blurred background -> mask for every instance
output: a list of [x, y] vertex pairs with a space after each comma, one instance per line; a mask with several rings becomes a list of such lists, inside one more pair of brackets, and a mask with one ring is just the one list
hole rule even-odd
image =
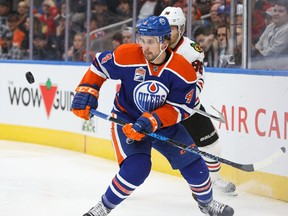
[[[228, 68], [257, 69], [288, 70], [285, 60], [288, 54], [287, 40], [288, 36], [288, 19], [287, 10], [283, 10], [288, 1], [282, 0], [284, 5], [274, 5], [279, 1], [271, 0], [156, 0], [21, 0], [0, 0], [0, 59], [69, 61], [90, 62], [96, 52], [116, 49], [120, 44], [135, 42], [136, 34], [135, 29], [137, 22], [150, 15], [159, 15], [166, 6], [174, 6], [181, 7], [186, 15], [187, 20], [186, 31], [186, 36], [199, 43], [205, 51], [205, 67]], [[273, 31], [265, 32], [267, 25], [274, 25]], [[265, 50], [265, 45], [269, 44], [269, 50]]]

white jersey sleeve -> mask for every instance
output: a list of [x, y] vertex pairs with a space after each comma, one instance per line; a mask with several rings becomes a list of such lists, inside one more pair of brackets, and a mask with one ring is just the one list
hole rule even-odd
[[200, 106], [199, 94], [200, 94], [204, 86], [204, 75], [205, 71], [203, 63], [204, 57], [204, 52], [200, 46], [195, 42], [186, 37], [183, 37], [180, 41], [175, 51], [185, 57], [185, 59], [191, 63], [195, 70], [197, 75], [197, 82], [196, 95], [196, 99], [195, 108], [199, 108]]

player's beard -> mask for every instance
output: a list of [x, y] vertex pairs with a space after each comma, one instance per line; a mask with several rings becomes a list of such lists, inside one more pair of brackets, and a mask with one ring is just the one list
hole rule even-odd
[[157, 55], [153, 55], [153, 53], [149, 51], [144, 51], [144, 56], [146, 60], [151, 62], [152, 61], [156, 59]]

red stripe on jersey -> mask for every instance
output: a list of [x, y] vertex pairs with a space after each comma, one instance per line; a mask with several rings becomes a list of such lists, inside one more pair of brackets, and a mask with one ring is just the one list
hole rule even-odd
[[132, 193], [134, 191], [131, 191], [126, 189], [122, 186], [120, 184], [117, 180], [115, 176], [112, 181], [117, 188], [125, 194], [128, 195]]
[[209, 168], [213, 169], [220, 168], [220, 163], [219, 163], [215, 165], [214, 166], [209, 164], [207, 164], [208, 168], [211, 169]]
[[197, 188], [195, 187], [190, 186], [190, 189], [195, 192], [199, 192], [197, 193], [202, 192], [209, 190], [211, 186], [211, 181], [209, 181], [209, 182], [206, 186]]

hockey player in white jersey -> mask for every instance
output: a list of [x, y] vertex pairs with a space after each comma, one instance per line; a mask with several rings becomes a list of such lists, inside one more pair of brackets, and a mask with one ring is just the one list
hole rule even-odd
[[201, 156], [181, 150], [162, 141], [154, 139], [140, 132], [144, 130], [148, 133], [154, 132], [187, 145], [197, 148], [185, 128], [180, 122], [192, 114], [195, 103], [195, 96], [197, 78], [195, 70], [189, 62], [182, 56], [170, 50], [169, 45], [171, 32], [168, 20], [164, 17], [150, 16], [141, 23], [138, 29], [139, 39], [137, 44], [123, 44], [114, 51], [105, 51], [97, 54], [76, 89], [76, 93], [72, 102], [72, 111], [76, 116], [88, 120], [90, 116], [90, 108], [97, 109], [99, 92], [102, 85], [106, 80], [113, 79], [121, 80], [121, 86], [115, 97], [112, 115], [122, 121], [129, 122], [122, 127], [112, 122], [111, 133], [112, 141], [119, 168], [97, 205], [90, 209], [84, 216], [106, 216], [137, 189], [148, 178], [151, 168], [151, 151], [152, 147], [158, 150], [168, 161], [173, 169], [178, 170], [187, 183], [187, 189], [192, 191], [202, 212], [211, 216], [232, 216], [234, 212], [233, 208], [213, 199], [213, 192], [208, 167]]
[[[192, 65], [196, 71], [198, 80], [197, 81], [196, 97], [195, 108], [205, 111], [204, 106], [200, 102], [199, 95], [203, 89], [204, 83], [204, 74], [205, 70], [203, 66], [204, 53], [201, 47], [196, 43], [188, 38], [184, 36], [186, 20], [184, 13], [180, 7], [173, 7], [169, 6], [162, 11], [161, 16], [165, 16], [168, 20], [171, 28], [171, 39], [170, 48], [175, 52], [180, 54], [186, 58]], [[181, 122], [192, 137], [198, 147], [203, 150], [213, 154], [218, 155], [221, 153], [221, 147], [217, 144], [219, 137], [217, 131], [212, 122], [211, 119], [197, 113], [195, 113], [189, 118]], [[220, 177], [219, 172], [221, 167], [221, 163], [214, 161], [210, 159], [204, 158], [206, 162], [210, 172], [214, 187], [224, 193], [231, 195], [237, 195], [236, 190], [236, 186], [231, 182], [225, 180]]]

